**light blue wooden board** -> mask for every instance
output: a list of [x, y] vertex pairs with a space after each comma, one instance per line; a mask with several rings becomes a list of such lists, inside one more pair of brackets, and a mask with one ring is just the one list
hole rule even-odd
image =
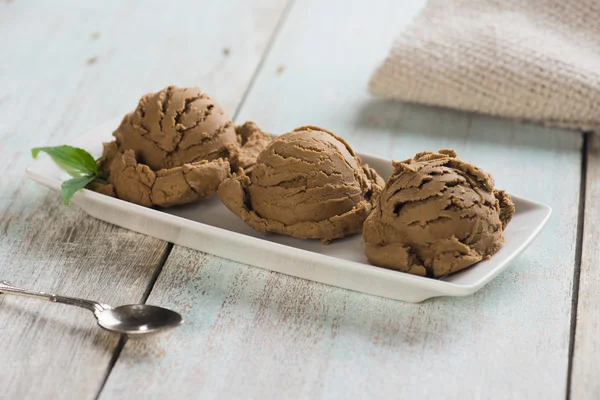
[[388, 102], [370, 97], [365, 90], [371, 73], [388, 51], [393, 37], [418, 10], [422, 2], [379, 1], [375, 2], [305, 0], [294, 5], [237, 119], [251, 119], [270, 132], [282, 133], [304, 124], [322, 125], [344, 136], [357, 150], [395, 159], [408, 158], [418, 151], [454, 147], [462, 157], [475, 163], [495, 175], [498, 188], [551, 205], [555, 211], [543, 234], [513, 266], [473, 297], [437, 299], [416, 305], [376, 298], [241, 265], [181, 248], [174, 249], [148, 301], [182, 310], [189, 324], [172, 333], [146, 342], [128, 342], [103, 392], [102, 399], [127, 398], [135, 394], [159, 398], [169, 395], [184, 398], [435, 398], [564, 398], [566, 393], [572, 282], [574, 267], [579, 193], [582, 137], [577, 133], [450, 111]]
[[[199, 85], [210, 94], [218, 90], [218, 99], [233, 112], [241, 101], [287, 1], [272, 0], [215, 2], [211, 1], [181, 1], [174, 5], [159, 1], [120, 1], [82, 2], [73, 0], [31, 1], [0, 1], [0, 155], [0, 167], [0, 278], [48, 291], [91, 298], [114, 305], [142, 301], [168, 250], [167, 243], [99, 222], [75, 208], [64, 209], [58, 195], [27, 180], [24, 170], [31, 161], [30, 147], [70, 143], [88, 129], [135, 108], [140, 95], [170, 84]], [[0, 295], [0, 398], [22, 399], [35, 397], [52, 399], [95, 398], [102, 386], [119, 338], [100, 330], [88, 312], [59, 305]]]

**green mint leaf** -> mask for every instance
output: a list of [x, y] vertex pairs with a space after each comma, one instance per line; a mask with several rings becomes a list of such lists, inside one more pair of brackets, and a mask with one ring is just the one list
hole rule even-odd
[[91, 182], [96, 179], [97, 175], [85, 175], [74, 178], [63, 182], [61, 186], [62, 192], [63, 201], [66, 206], [68, 206], [71, 199], [75, 193], [79, 190], [84, 188]]
[[71, 146], [63, 145], [63, 146], [35, 148], [31, 150], [33, 158], [36, 158], [40, 152], [45, 152], [62, 168], [68, 172], [72, 176], [77, 177], [82, 174], [91, 175], [95, 175], [99, 174], [99, 169], [98, 165], [92, 156], [85, 150]]

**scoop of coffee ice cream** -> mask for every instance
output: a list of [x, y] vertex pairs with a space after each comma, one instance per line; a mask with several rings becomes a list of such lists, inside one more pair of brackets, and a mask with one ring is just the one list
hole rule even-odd
[[251, 121], [235, 128], [229, 116], [218, 103], [198, 88], [181, 88], [170, 86], [160, 91], [143, 95], [135, 111], [126, 115], [114, 133], [115, 141], [105, 145], [104, 159], [101, 163], [107, 184], [95, 183], [89, 187], [101, 193], [115, 195], [119, 198], [147, 206], [157, 205], [165, 207], [187, 203], [212, 196], [223, 179], [230, 177], [230, 169], [236, 170], [241, 168], [249, 172], [256, 161], [257, 154], [270, 142], [270, 136], [262, 131]]
[[300, 238], [319, 238], [325, 242], [361, 231], [363, 223], [372, 208], [371, 200], [381, 191], [384, 182], [375, 171], [364, 165], [345, 141], [333, 133], [319, 127], [305, 126], [274, 139], [259, 155], [250, 178], [242, 170], [238, 175], [223, 182], [217, 191], [223, 203], [250, 226], [259, 232], [276, 232]]
[[494, 180], [490, 175], [473, 165], [458, 159], [454, 150], [442, 149], [439, 153], [425, 152], [419, 153], [412, 159], [394, 163], [395, 170], [377, 201], [376, 206], [365, 222], [363, 229], [363, 236], [368, 260], [373, 264], [414, 274], [432, 277], [440, 277], [463, 269], [495, 253], [504, 243], [503, 231], [514, 215], [514, 206], [508, 193], [494, 189]]

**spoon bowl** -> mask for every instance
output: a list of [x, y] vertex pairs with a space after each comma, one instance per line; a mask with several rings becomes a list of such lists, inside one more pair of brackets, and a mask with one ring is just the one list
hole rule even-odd
[[100, 311], [96, 313], [99, 326], [110, 331], [130, 335], [148, 334], [174, 328], [182, 324], [183, 320], [182, 316], [178, 313], [161, 307], [143, 304], [136, 305], [126, 305]]
[[0, 281], [0, 295], [9, 294], [32, 298], [79, 307], [91, 311], [97, 320], [99, 326], [109, 331], [134, 336], [149, 334], [167, 330], [177, 327], [183, 323], [183, 318], [179, 313], [165, 308], [145, 304], [127, 305], [114, 308], [105, 304], [90, 300], [47, 293], [18, 287], [6, 281]]

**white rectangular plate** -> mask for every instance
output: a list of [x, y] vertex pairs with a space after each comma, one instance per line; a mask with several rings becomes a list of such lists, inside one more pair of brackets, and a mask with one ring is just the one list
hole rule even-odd
[[[357, 235], [324, 245], [317, 240], [305, 240], [274, 234], [262, 234], [254, 231], [223, 206], [217, 197], [186, 206], [164, 209], [151, 209], [83, 189], [75, 195], [72, 202], [78, 205], [95, 218], [138, 232], [180, 245], [243, 263], [314, 281], [383, 297], [410, 302], [419, 302], [434, 296], [461, 296], [473, 293], [490, 281], [508, 266], [533, 240], [539, 233], [552, 213], [550, 207], [512, 195], [516, 210], [516, 214], [505, 232], [506, 243], [491, 259], [483, 261], [472, 267], [439, 280], [416, 276], [372, 266], [367, 263], [361, 236]], [[60, 190], [61, 181], [70, 178], [48, 156], [42, 156], [27, 169], [28, 176], [35, 181], [54, 190]], [[102, 125], [83, 136], [73, 145], [88, 150], [94, 157], [100, 157], [102, 149], [101, 143], [112, 139], [111, 134], [120, 122], [120, 118]], [[391, 161], [359, 153], [362, 160], [374, 168], [387, 180], [392, 171]]]

